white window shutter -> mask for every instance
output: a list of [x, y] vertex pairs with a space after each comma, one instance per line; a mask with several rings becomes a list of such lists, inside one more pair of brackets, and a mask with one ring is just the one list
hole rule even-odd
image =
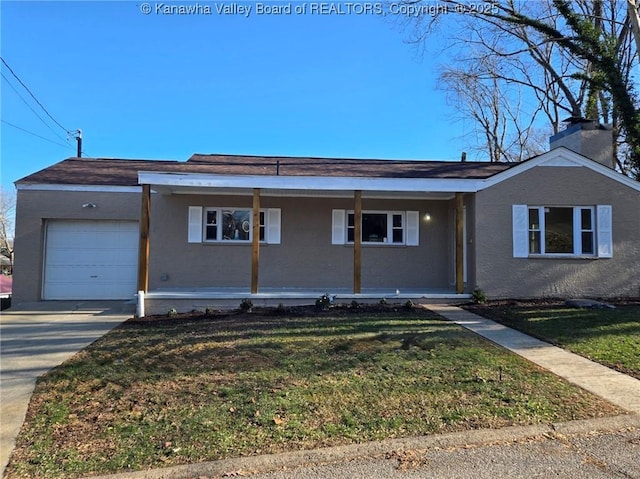
[[597, 233], [598, 253], [598, 257], [605, 258], [609, 258], [613, 257], [612, 226], [612, 205], [597, 205]]
[[406, 211], [406, 246], [419, 246], [419, 211]]
[[332, 244], [345, 244], [346, 236], [346, 210], [341, 210], [336, 209], [332, 211]]
[[528, 209], [527, 205], [512, 205], [513, 251], [513, 257], [528, 257]]
[[281, 209], [277, 208], [269, 208], [267, 211], [267, 244], [280, 244], [281, 240]]
[[188, 243], [201, 243], [203, 236], [203, 207], [199, 206], [189, 206], [188, 215]]

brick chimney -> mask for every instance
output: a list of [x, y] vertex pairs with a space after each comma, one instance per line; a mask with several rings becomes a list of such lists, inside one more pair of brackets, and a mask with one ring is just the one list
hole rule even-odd
[[564, 121], [569, 125], [567, 125], [566, 129], [550, 137], [550, 150], [562, 146], [591, 159], [610, 168], [615, 168], [615, 163], [613, 153], [613, 135], [611, 127], [607, 125], [603, 125], [591, 120], [576, 117], [571, 117]]

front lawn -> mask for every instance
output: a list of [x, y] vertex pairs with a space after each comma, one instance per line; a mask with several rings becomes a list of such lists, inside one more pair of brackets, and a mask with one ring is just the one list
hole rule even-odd
[[42, 378], [38, 383], [5, 477], [70, 477], [165, 466], [234, 457], [452, 431], [542, 423], [617, 414], [622, 411], [428, 311], [387, 307], [385, 312], [341, 309], [310, 315], [296, 310], [222, 314], [152, 318], [128, 321]]
[[615, 309], [579, 309], [566, 306], [563, 302], [534, 303], [503, 301], [467, 307], [472, 311], [483, 316], [497, 321], [615, 369], [640, 379], [640, 302], [629, 302], [617, 305]]

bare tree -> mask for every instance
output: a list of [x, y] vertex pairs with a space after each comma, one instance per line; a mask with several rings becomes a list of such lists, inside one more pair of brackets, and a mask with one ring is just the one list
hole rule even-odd
[[[638, 57], [633, 34], [631, 16], [633, 0], [560, 0], [530, 1], [500, 0], [472, 3], [462, 0], [442, 0], [452, 14], [432, 16], [420, 9], [421, 0], [405, 0], [407, 5], [413, 5], [413, 15], [400, 20], [401, 25], [409, 28], [414, 42], [425, 44], [429, 37], [446, 25], [451, 45], [461, 47], [441, 77], [444, 87], [460, 97], [467, 108], [462, 110], [476, 121], [485, 134], [486, 146], [493, 160], [506, 155], [495, 155], [498, 150], [528, 150], [527, 137], [530, 127], [514, 119], [542, 119], [552, 132], [557, 132], [564, 117], [584, 117], [612, 124], [618, 141], [623, 147], [618, 152], [618, 168], [629, 175], [640, 175], [640, 106], [633, 90], [632, 66]], [[526, 135], [515, 143], [508, 135], [499, 132], [508, 123], [514, 133]], [[458, 88], [462, 79], [468, 81], [463, 92]], [[485, 89], [500, 89], [499, 93], [488, 95]], [[498, 99], [501, 106], [498, 118], [496, 106]], [[452, 40], [450, 31], [457, 31], [457, 36]], [[465, 93], [476, 98], [464, 98]], [[502, 142], [497, 149], [495, 141]], [[473, 81], [484, 83], [474, 86]]]
[[0, 188], [0, 255], [9, 259], [10, 269], [12, 271], [13, 262], [14, 228], [15, 214], [16, 198], [14, 192], [7, 192], [4, 188]]
[[512, 90], [507, 96], [506, 91], [497, 75], [489, 75], [480, 62], [465, 69], [446, 68], [440, 75], [441, 87], [447, 91], [449, 99], [459, 112], [458, 119], [471, 118], [475, 124], [474, 137], [478, 140], [469, 142], [470, 138], [463, 138], [466, 142], [465, 148], [485, 154], [488, 152], [490, 161], [521, 161], [546, 149], [532, 138], [536, 130], [533, 125], [536, 115], [522, 115], [523, 108], [520, 88], [515, 89], [516, 96]]

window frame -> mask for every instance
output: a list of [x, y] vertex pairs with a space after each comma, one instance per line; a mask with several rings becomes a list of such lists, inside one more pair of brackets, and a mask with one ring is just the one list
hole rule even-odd
[[[364, 232], [362, 224], [364, 220], [364, 215], [368, 214], [375, 215], [373, 214], [386, 215], [386, 227], [387, 231], [385, 237], [388, 241], [372, 241], [364, 240], [361, 236], [361, 243], [362, 245], [371, 246], [407, 246], [407, 240], [408, 229], [407, 218], [407, 211], [375, 210], [363, 210], [361, 213], [361, 226], [360, 231], [362, 236]], [[355, 241], [349, 239], [351, 231], [355, 240], [355, 210], [345, 210], [345, 232], [344, 244], [353, 245]], [[393, 236], [394, 230], [402, 230], [402, 242], [393, 242]], [[401, 227], [394, 227], [394, 216], [400, 216], [401, 220]], [[350, 221], [353, 217], [353, 224], [350, 226]]]
[[[244, 245], [251, 244], [253, 240], [253, 210], [249, 207], [228, 207], [206, 206], [203, 207], [202, 222], [202, 243], [207, 244], [240, 244]], [[222, 225], [221, 220], [225, 211], [248, 211], [249, 215], [249, 224], [248, 239], [223, 239]], [[258, 241], [262, 244], [268, 244], [268, 208], [260, 209], [259, 212], [260, 223], [259, 228], [260, 240]], [[216, 239], [207, 239], [207, 228], [210, 226], [216, 226]], [[216, 224], [208, 224], [208, 212], [216, 212]]]
[[[527, 205], [527, 245], [528, 255], [532, 257], [579, 257], [592, 258], [597, 257], [597, 248], [596, 241], [597, 235], [596, 222], [596, 206], [590, 205], [541, 205]], [[547, 230], [546, 217], [547, 210], [552, 208], [565, 209], [572, 209], [572, 230], [573, 252], [547, 252], [547, 239], [546, 234]], [[583, 240], [583, 233], [591, 234], [591, 253], [584, 253]], [[589, 211], [589, 215], [591, 226], [590, 228], [584, 228], [583, 219], [582, 215], [583, 211]], [[538, 219], [537, 227], [532, 227], [531, 216], [531, 211], [537, 211]], [[532, 244], [537, 238], [539, 251], [532, 252]]]

